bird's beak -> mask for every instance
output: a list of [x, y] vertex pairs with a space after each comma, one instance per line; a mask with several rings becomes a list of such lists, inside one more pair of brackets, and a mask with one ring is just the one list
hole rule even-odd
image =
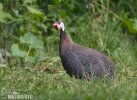
[[55, 29], [60, 31], [61, 29], [61, 28], [56, 21], [53, 25], [53, 26]]

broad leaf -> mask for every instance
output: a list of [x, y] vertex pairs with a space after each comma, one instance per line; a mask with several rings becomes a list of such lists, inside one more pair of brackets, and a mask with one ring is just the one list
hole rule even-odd
[[19, 45], [17, 44], [13, 44], [11, 47], [11, 51], [12, 55], [16, 57], [20, 57], [24, 58], [27, 54], [27, 52], [25, 51], [20, 50]]
[[43, 41], [39, 40], [37, 37], [30, 33], [25, 34], [24, 36], [20, 37], [20, 41], [23, 43], [29, 44], [32, 48], [37, 49], [43, 49]]

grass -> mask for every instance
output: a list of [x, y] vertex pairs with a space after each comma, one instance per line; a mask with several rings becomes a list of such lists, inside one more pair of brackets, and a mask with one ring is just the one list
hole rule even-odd
[[[136, 100], [137, 98], [137, 73], [136, 52], [135, 48], [137, 47], [135, 42], [131, 39], [126, 37], [121, 36], [121, 30], [117, 29], [114, 34], [110, 35], [109, 34], [114, 32], [110, 27], [114, 25], [111, 25], [110, 23], [109, 30], [102, 31], [100, 30], [92, 30], [92, 32], [88, 30], [79, 27], [79, 29], [82, 29], [79, 34], [76, 34], [77, 38], [73, 37], [74, 41], [76, 41], [76, 43], [84, 45], [88, 47], [92, 47], [104, 52], [110, 56], [112, 58], [116, 65], [116, 78], [112, 81], [108, 81], [101, 79], [94, 79], [89, 82], [85, 80], [80, 80], [72, 78], [69, 77], [66, 73], [63, 68], [60, 64], [58, 57], [52, 60], [47, 62], [44, 66], [38, 66], [31, 68], [20, 68], [16, 66], [11, 68], [5, 67], [0, 67], [0, 96], [0, 100], [7, 99], [9, 94], [17, 93], [22, 94], [32, 95], [34, 100], [89, 100]], [[87, 30], [90, 33], [84, 34]], [[83, 36], [88, 37], [87, 39], [83, 38]], [[57, 53], [58, 49], [54, 52]], [[97, 42], [101, 40], [103, 42]], [[100, 26], [95, 26], [98, 27]], [[102, 37], [105, 36], [107, 37]]]
[[[91, 13], [89, 9], [89, 13], [81, 16], [73, 16], [73, 18], [68, 18], [65, 22], [64, 20], [66, 26], [66, 30], [72, 37], [75, 42], [91, 48], [95, 48], [98, 50], [103, 52], [112, 58], [116, 65], [116, 78], [112, 81], [108, 81], [101, 79], [94, 79], [90, 81], [74, 79], [69, 77], [66, 73], [61, 65], [56, 64], [58, 61], [56, 57], [47, 63], [42, 67], [38, 66], [31, 68], [20, 68], [16, 66], [11, 68], [7, 67], [0, 67], [0, 100], [4, 100], [8, 99], [8, 95], [15, 93], [23, 94], [32, 95], [34, 100], [137, 100], [137, 62], [136, 64], [137, 56], [137, 51], [136, 40], [132, 40], [129, 36], [124, 35], [118, 19], [114, 13], [109, 10], [109, 5], [105, 8], [100, 5], [96, 4], [97, 5], [92, 6]], [[52, 58], [58, 54], [59, 34], [53, 34], [53, 38], [49, 36], [46, 42], [48, 50], [46, 51], [48, 55]], [[99, 13], [99, 16], [94, 16], [93, 11], [95, 15]], [[102, 5], [106, 3], [102, 1]], [[49, 65], [50, 67], [45, 67]], [[52, 68], [51, 66], [56, 66]], [[53, 63], [54, 61], [55, 59], [55, 63]]]
[[[16, 92], [22, 94], [29, 94], [33, 95], [33, 99], [36, 100], [86, 100], [136, 100], [137, 98], [137, 75], [134, 69], [131, 73], [130, 69], [127, 69], [128, 73], [124, 74], [126, 72], [121, 69], [117, 74], [116, 77], [112, 82], [104, 80], [92, 80], [89, 82], [85, 80], [80, 80], [72, 78], [69, 77], [63, 69], [59, 69], [63, 71], [59, 71], [52, 73], [48, 71], [44, 70], [36, 70], [33, 68], [27, 68], [23, 69], [17, 68], [16, 67], [11, 69], [9, 68], [1, 67], [0, 72], [0, 87], [1, 92], [0, 94], [1, 100], [6, 99], [7, 99], [8, 95], [14, 93], [12, 92]], [[62, 68], [61, 65], [60, 68]]]

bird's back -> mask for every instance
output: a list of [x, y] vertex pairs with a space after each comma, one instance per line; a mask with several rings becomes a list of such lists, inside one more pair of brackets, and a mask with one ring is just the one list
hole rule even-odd
[[73, 74], [76, 78], [80, 78], [84, 77], [89, 79], [92, 75], [99, 76], [99, 77], [106, 76], [112, 78], [113, 78], [114, 74], [114, 65], [112, 61], [105, 55], [92, 49], [87, 48], [83, 46], [75, 44], [76, 43], [72, 43], [70, 46], [70, 44], [66, 45], [66, 47], [63, 53], [65, 53], [61, 55], [61, 58], [63, 66], [68, 74], [71, 76], [73, 76]]

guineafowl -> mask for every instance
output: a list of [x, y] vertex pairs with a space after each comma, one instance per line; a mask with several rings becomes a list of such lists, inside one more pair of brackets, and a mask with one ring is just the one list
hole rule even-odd
[[115, 75], [115, 68], [114, 64], [106, 55], [102, 53], [97, 51], [90, 48], [85, 47], [81, 45], [74, 43], [72, 39], [69, 37], [65, 31], [65, 27], [63, 22], [60, 20], [56, 22], [53, 25], [55, 29], [60, 31], [60, 44], [59, 51], [62, 64], [64, 68], [69, 76], [74, 77], [78, 79], [91, 79], [92, 75], [94, 77], [106, 77], [110, 79], [113, 79]]

